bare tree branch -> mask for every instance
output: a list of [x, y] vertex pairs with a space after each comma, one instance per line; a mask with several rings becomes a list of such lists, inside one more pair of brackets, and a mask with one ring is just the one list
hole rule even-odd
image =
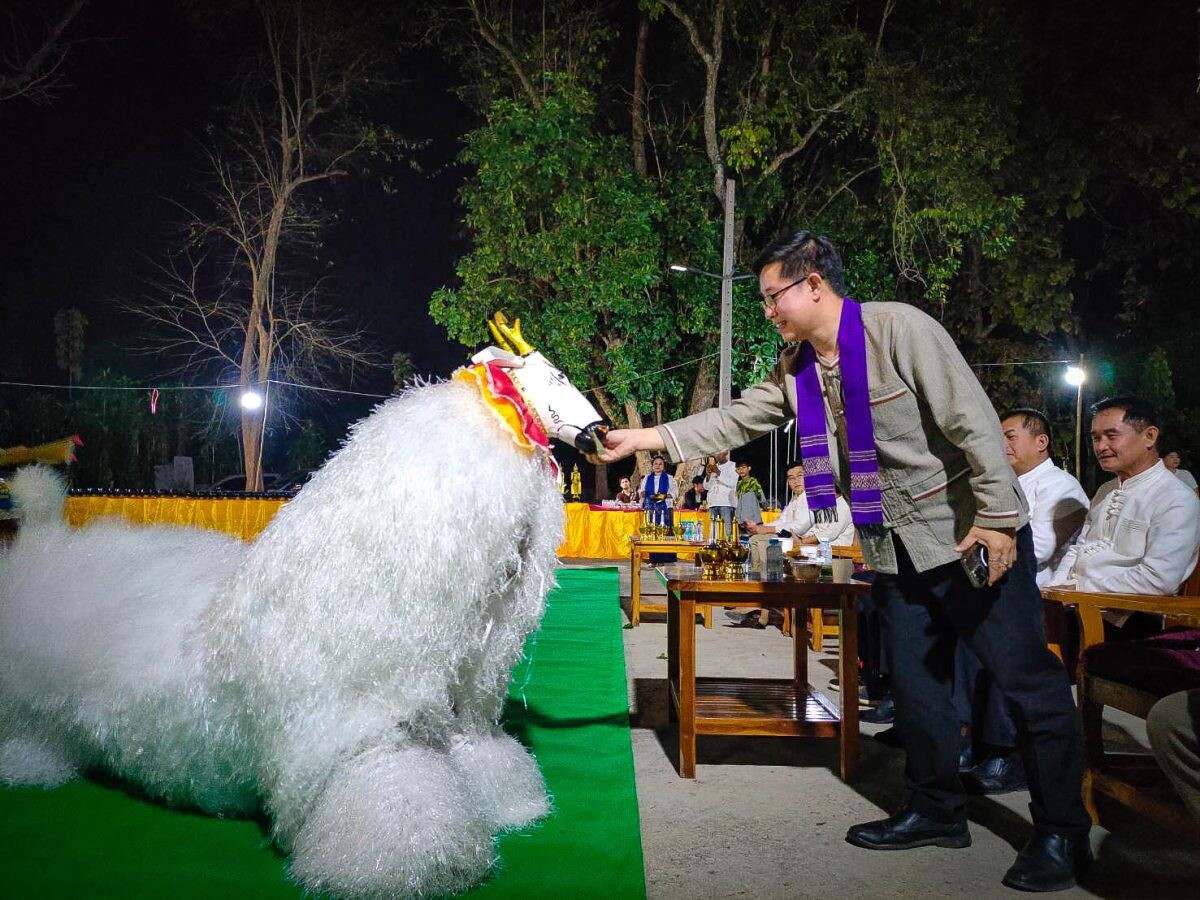
[[474, 16], [479, 33], [483, 40], [504, 58], [520, 82], [524, 91], [530, 102], [536, 108], [541, 106], [541, 100], [531, 80], [511, 48], [501, 41], [495, 30], [484, 18], [478, 0], [468, 0], [468, 5]]
[[0, 50], [0, 65], [5, 71], [0, 74], [0, 102], [22, 97], [36, 104], [45, 104], [57, 99], [63, 86], [63, 66], [69, 54], [72, 42], [64, 40], [65, 31], [86, 5], [87, 0], [72, 0], [59, 17], [48, 25], [45, 34], [36, 45], [30, 46], [13, 13], [9, 14], [11, 34], [7, 47]]
[[815, 119], [801, 139], [793, 146], [777, 155], [764, 170], [763, 175], [769, 176], [775, 173], [786, 161], [802, 151], [817, 134], [831, 115], [842, 110], [846, 104], [863, 92], [864, 88], [856, 88], [846, 94], [831, 106], [820, 111], [820, 115]]
[[706, 153], [714, 170], [713, 190], [718, 202], [723, 203], [724, 193], [725, 167], [718, 140], [716, 98], [719, 74], [722, 61], [722, 53], [725, 22], [725, 0], [714, 0], [711, 46], [707, 48], [701, 39], [697, 25], [675, 0], [663, 0], [663, 5], [683, 26], [693, 47], [704, 64], [705, 72], [705, 87], [703, 103], [703, 130]]

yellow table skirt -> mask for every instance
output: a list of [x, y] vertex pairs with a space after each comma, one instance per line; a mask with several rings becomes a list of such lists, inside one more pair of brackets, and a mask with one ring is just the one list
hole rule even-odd
[[[566, 558], [629, 559], [630, 539], [637, 532], [642, 520], [641, 510], [594, 510], [586, 503], [568, 503], [565, 508], [567, 513], [565, 540], [558, 550], [558, 556]], [[708, 511], [685, 511], [675, 510], [674, 517], [677, 522], [703, 522], [706, 529], [710, 517]], [[764, 510], [763, 515], [764, 521], [769, 522], [778, 517], [778, 511]]]
[[[137, 496], [70, 496], [66, 505], [66, 519], [72, 527], [82, 526], [93, 519], [106, 516], [121, 516], [139, 524], [162, 523], [196, 526], [221, 531], [246, 540], [252, 539], [263, 530], [286, 500], [259, 498], [204, 498]], [[566, 529], [563, 543], [558, 549], [558, 556], [570, 558], [627, 559], [630, 551], [630, 537], [636, 533], [641, 521], [641, 511], [594, 510], [584, 503], [567, 503], [566, 508]], [[708, 512], [675, 511], [677, 521], [708, 522]], [[774, 511], [764, 511], [764, 520], [771, 521], [779, 515]]]
[[210, 498], [135, 496], [72, 496], [67, 499], [66, 518], [71, 526], [78, 527], [93, 519], [108, 516], [120, 516], [140, 524], [156, 523], [195, 526], [224, 532], [246, 540], [252, 539], [260, 533], [286, 501], [285, 499], [249, 498]]

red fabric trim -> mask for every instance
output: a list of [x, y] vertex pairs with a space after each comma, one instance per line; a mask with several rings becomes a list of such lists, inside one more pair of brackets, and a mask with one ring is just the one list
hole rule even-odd
[[549, 448], [549, 438], [522, 397], [519, 390], [505, 369], [493, 363], [486, 363], [484, 367], [487, 374], [490, 388], [494, 397], [510, 403], [519, 414], [522, 424], [523, 434], [533, 443], [544, 448]]

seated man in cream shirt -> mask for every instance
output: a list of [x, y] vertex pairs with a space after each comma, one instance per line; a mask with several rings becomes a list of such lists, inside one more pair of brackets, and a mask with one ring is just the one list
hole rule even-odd
[[785, 532], [798, 544], [815, 544], [827, 539], [833, 546], [851, 546], [854, 542], [855, 533], [849, 505], [839, 493], [836, 502], [836, 522], [815, 524], [804, 493], [803, 464], [798, 461], [790, 464], [787, 469], [787, 482], [793, 496], [778, 518], [773, 523], [758, 525], [749, 523], [745, 526], [749, 532], [752, 566], [762, 559], [769, 541]]
[[1093, 450], [1101, 468], [1117, 477], [1098, 488], [1078, 541], [1068, 550], [1054, 572], [1052, 584], [1070, 585], [1082, 591], [1158, 595], [1174, 595], [1196, 565], [1200, 541], [1200, 500], [1160, 462], [1157, 445], [1160, 430], [1155, 410], [1137, 398], [1123, 397], [1101, 401], [1093, 406], [1091, 431]]

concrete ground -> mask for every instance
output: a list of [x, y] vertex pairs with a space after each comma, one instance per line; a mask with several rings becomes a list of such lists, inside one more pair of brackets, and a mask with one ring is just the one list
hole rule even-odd
[[[726, 898], [1018, 897], [999, 881], [1030, 833], [1027, 792], [970, 799], [971, 849], [928, 848], [892, 853], [862, 850], [844, 842], [845, 830], [855, 823], [882, 818], [903, 806], [903, 753], [868, 739], [863, 742], [863, 763], [857, 784], [844, 784], [837, 775], [836, 742], [812, 739], [700, 736], [696, 780], [683, 780], [676, 775], [677, 733], [667, 714], [665, 616], [653, 615], [624, 631], [634, 756], [648, 896], [652, 898]], [[1098, 860], [1083, 885], [1058, 897], [1200, 897], [1200, 850], [1117, 808], [1113, 814], [1114, 832], [1095, 827], [1091, 841]], [[765, 630], [725, 628], [726, 616], [717, 608], [712, 631], [697, 627], [697, 667], [700, 675], [790, 677], [791, 643], [775, 626]], [[1115, 713], [1107, 725], [1111, 737], [1129, 743], [1145, 743], [1141, 721]], [[833, 653], [810, 653], [810, 681], [825, 691], [837, 660]], [[628, 623], [629, 597], [628, 564], [621, 564], [622, 607]], [[646, 569], [641, 580], [645, 591], [661, 591], [656, 577]], [[863, 724], [864, 734], [875, 734], [883, 727]]]

